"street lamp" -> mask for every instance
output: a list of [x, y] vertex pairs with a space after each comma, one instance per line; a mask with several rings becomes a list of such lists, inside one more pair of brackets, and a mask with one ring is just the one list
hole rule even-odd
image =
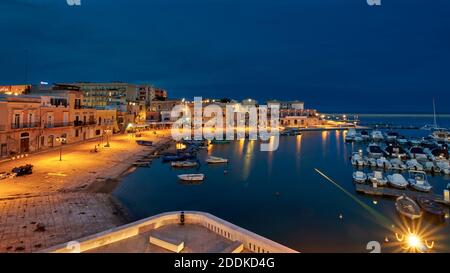
[[62, 161], [62, 146], [64, 142], [65, 139], [62, 137], [56, 137], [56, 142], [60, 143], [60, 159], [58, 160]]
[[109, 135], [112, 131], [112, 130], [108, 128], [104, 130], [105, 135], [106, 133], [107, 145], [106, 143], [105, 147], [110, 147], [109, 136]]

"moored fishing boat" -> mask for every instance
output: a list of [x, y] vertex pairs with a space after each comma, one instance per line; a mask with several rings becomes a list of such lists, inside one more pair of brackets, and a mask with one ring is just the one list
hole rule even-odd
[[403, 196], [398, 197], [395, 204], [397, 211], [402, 215], [410, 219], [414, 220], [419, 218], [422, 217], [422, 211], [418, 204], [413, 200], [407, 196], [403, 195]]
[[441, 220], [445, 220], [445, 211], [443, 207], [441, 205], [434, 201], [425, 197], [417, 197], [416, 199], [418, 204], [421, 208], [422, 210], [431, 215], [436, 216]]
[[178, 178], [183, 181], [192, 182], [203, 181], [205, 179], [205, 175], [203, 174], [181, 174], [183, 175], [178, 175]]
[[198, 164], [197, 162], [187, 161], [173, 161], [175, 162], [171, 162], [171, 166], [175, 168], [193, 168], [198, 166]]
[[228, 159], [219, 157], [211, 156], [205, 160], [209, 164], [215, 164], [228, 163]]

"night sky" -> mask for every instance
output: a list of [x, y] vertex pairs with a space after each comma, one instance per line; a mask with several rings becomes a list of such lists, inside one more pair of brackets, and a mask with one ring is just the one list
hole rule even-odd
[[[140, 83], [147, 82], [168, 89], [171, 97], [191, 97], [195, 96], [244, 98], [253, 97], [261, 101], [272, 98], [305, 100], [306, 106], [325, 111], [362, 112], [432, 112], [432, 98], [436, 97], [438, 112], [450, 114], [450, 0], [382, 0], [382, 7], [370, 7], [365, 0], [81, 0], [82, 6], [70, 8], [64, 0], [0, 0], [0, 84], [18, 84], [26, 82], [119, 81]], [[28, 59], [28, 74], [25, 68]]]

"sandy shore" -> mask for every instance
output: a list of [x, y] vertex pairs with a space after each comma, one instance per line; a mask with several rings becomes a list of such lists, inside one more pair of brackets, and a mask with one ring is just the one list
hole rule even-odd
[[168, 131], [158, 131], [158, 133], [146, 132], [138, 139], [154, 141], [154, 148], [136, 145], [136, 139], [128, 135], [119, 135], [111, 138], [110, 147], [106, 148], [101, 145], [97, 153], [92, 152], [100, 140], [92, 141], [63, 147], [62, 161], [59, 160], [59, 149], [34, 155], [18, 160], [0, 163], [0, 172], [10, 172], [13, 167], [28, 164], [33, 164], [34, 168], [33, 174], [29, 176], [0, 180], [0, 252], [31, 252], [89, 235], [106, 229], [126, 223], [130, 220], [126, 212], [112, 196], [112, 192], [120, 182], [122, 177], [133, 170], [133, 163], [161, 149], [171, 142]]

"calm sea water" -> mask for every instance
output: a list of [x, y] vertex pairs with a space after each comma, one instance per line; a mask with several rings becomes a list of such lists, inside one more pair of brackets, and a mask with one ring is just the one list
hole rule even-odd
[[[344, 132], [332, 131], [328, 132], [305, 132], [302, 136], [282, 137], [277, 152], [260, 152], [258, 141], [236, 141], [230, 144], [215, 145], [209, 150], [200, 152], [199, 157], [202, 163], [209, 154], [229, 158], [229, 165], [210, 166], [203, 163], [198, 171], [206, 174], [207, 178], [202, 185], [186, 185], [179, 182], [176, 175], [193, 171], [175, 170], [166, 164], [156, 160], [150, 168], [141, 168], [127, 177], [114, 193], [130, 211], [134, 217], [138, 219], [169, 211], [180, 210], [196, 210], [208, 212], [261, 235], [303, 252], [369, 252], [366, 248], [368, 241], [379, 241], [382, 246], [382, 251], [397, 252], [401, 250], [398, 245], [394, 245], [395, 235], [389, 228], [393, 225], [397, 227], [418, 229], [426, 234], [426, 239], [435, 240], [437, 251], [450, 252], [450, 229], [448, 224], [438, 224], [428, 219], [415, 224], [402, 221], [398, 217], [392, 200], [376, 198], [356, 194], [351, 176], [353, 171], [349, 158], [353, 151], [357, 151], [361, 146], [343, 143]], [[450, 177], [437, 176], [429, 178], [434, 187], [434, 191], [441, 193], [450, 181]], [[410, 125], [410, 119], [397, 118], [382, 118], [387, 121]], [[338, 185], [329, 182], [314, 170], [318, 169], [334, 180]], [[424, 131], [405, 131], [405, 135], [427, 135]], [[432, 123], [425, 117], [423, 121], [411, 120], [421, 124]], [[377, 116], [376, 121], [382, 120]]]

